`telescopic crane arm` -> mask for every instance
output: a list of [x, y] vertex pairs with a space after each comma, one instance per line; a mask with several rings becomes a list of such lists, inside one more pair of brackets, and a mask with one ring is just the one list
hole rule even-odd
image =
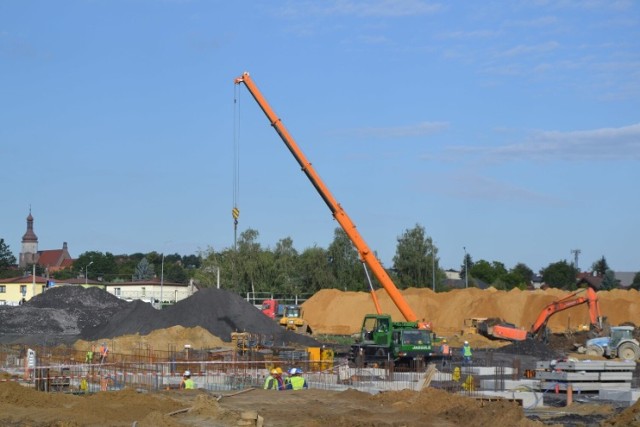
[[362, 260], [367, 264], [406, 320], [412, 322], [418, 322], [418, 318], [403, 297], [381, 264], [377, 259], [357, 230], [355, 225], [331, 193], [306, 157], [261, 93], [247, 72], [235, 79], [235, 84], [244, 84], [249, 91], [298, 163], [303, 171], [324, 201], [337, 221], [355, 246]]

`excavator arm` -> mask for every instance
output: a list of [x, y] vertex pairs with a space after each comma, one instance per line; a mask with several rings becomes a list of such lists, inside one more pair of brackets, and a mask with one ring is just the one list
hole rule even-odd
[[592, 325], [600, 331], [602, 328], [602, 318], [600, 310], [599, 303], [596, 292], [593, 288], [589, 287], [586, 290], [587, 295], [576, 297], [577, 294], [585, 291], [585, 288], [571, 294], [564, 298], [553, 302], [546, 306], [540, 313], [532, 326], [530, 333], [534, 335], [540, 332], [547, 323], [550, 317], [556, 313], [581, 304], [587, 303], [589, 307], [590, 321]]
[[356, 248], [362, 261], [366, 263], [406, 320], [412, 322], [419, 322], [417, 317], [374, 254], [370, 249], [358, 231], [355, 225], [347, 214], [331, 193], [281, 121], [270, 106], [253, 81], [248, 72], [244, 72], [240, 77], [235, 79], [235, 84], [244, 84], [260, 107], [286, 146], [292, 154], [311, 183], [329, 208], [333, 216], [340, 225]]

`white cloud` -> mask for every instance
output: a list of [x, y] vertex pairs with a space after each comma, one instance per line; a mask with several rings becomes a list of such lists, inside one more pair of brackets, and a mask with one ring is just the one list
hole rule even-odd
[[453, 31], [439, 34], [437, 38], [446, 39], [475, 39], [490, 38], [498, 36], [502, 33], [494, 30], [475, 30], [473, 31]]
[[557, 49], [560, 46], [558, 42], [552, 41], [548, 42], [535, 45], [524, 45], [522, 44], [511, 48], [501, 53], [500, 56], [507, 56], [526, 55], [536, 53], [543, 53], [550, 52]]
[[640, 160], [640, 123], [623, 127], [615, 128], [605, 128], [582, 131], [538, 131], [533, 133], [527, 138], [523, 142], [495, 147], [461, 147], [453, 148], [452, 151], [470, 154], [475, 153], [496, 160], [507, 160], [526, 159], [542, 161], [557, 160], [573, 161], [596, 160]]
[[422, 122], [415, 125], [394, 127], [378, 128], [365, 128], [355, 129], [345, 132], [360, 137], [371, 137], [383, 139], [394, 138], [400, 138], [422, 136], [439, 132], [449, 127], [449, 123], [445, 122]]

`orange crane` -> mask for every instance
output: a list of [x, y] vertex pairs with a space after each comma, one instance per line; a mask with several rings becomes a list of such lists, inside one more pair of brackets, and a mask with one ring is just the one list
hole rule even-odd
[[269, 121], [281, 138], [319, 194], [329, 208], [333, 216], [338, 222], [356, 248], [362, 261], [368, 266], [390, 297], [405, 319], [410, 322], [416, 322], [422, 328], [428, 328], [430, 324], [423, 322], [419, 322], [417, 317], [374, 254], [368, 246], [356, 228], [356, 226], [331, 193], [286, 128], [270, 106], [248, 73], [246, 72], [239, 77], [235, 79], [235, 84], [244, 84], [267, 117]]
[[[592, 287], [584, 288], [572, 293], [561, 299], [553, 302], [544, 307], [539, 314], [529, 331], [517, 328], [513, 325], [507, 324], [498, 324], [487, 326], [480, 328], [484, 334], [492, 337], [517, 341], [521, 341], [531, 337], [542, 335], [546, 330], [546, 325], [551, 316], [559, 312], [581, 304], [588, 304], [591, 325], [598, 331], [602, 330], [603, 326], [603, 321], [596, 292]], [[587, 296], [575, 296], [585, 291]]]

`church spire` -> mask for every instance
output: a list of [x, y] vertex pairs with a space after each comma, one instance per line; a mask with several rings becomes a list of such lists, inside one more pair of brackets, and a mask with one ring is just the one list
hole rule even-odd
[[33, 230], [33, 223], [34, 219], [31, 213], [31, 207], [29, 210], [29, 214], [27, 218], [27, 230], [25, 234], [23, 236], [22, 241], [23, 243], [30, 242], [36, 242], [37, 244], [38, 239], [36, 235]]

